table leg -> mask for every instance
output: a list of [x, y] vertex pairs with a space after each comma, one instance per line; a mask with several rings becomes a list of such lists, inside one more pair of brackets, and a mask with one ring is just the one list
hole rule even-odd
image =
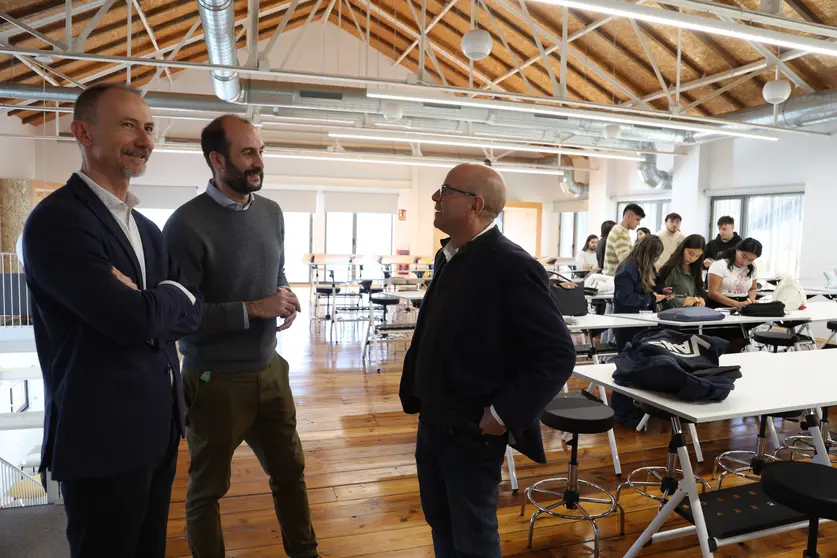
[[506, 451], [506, 455], [508, 466], [510, 478], [510, 482], [513, 494], [516, 494], [518, 491], [518, 481], [516, 473], [516, 468], [514, 459], [513, 448], [507, 445]]
[[673, 512], [682, 499], [688, 497], [694, 520], [694, 524], [701, 550], [702, 558], [712, 558], [713, 554], [709, 545], [709, 535], [707, 530], [699, 497], [699, 492], [688, 452], [683, 435], [679, 417], [671, 417], [673, 438], [677, 446], [678, 455], [683, 473], [683, 480], [669, 502], [662, 508], [625, 555], [625, 558], [634, 558], [654, 536], [664, 522]]
[[816, 454], [814, 457], [813, 461], [822, 465], [831, 466], [830, 456], [825, 445], [823, 434], [821, 430], [819, 421], [815, 420], [814, 409], [809, 409], [805, 420], [809, 423], [808, 430], [816, 450]]
[[[622, 474], [621, 463], [619, 456], [613, 429], [609, 429], [607, 433], [616, 475], [618, 476]], [[597, 386], [598, 388], [599, 397], [606, 406], [607, 404], [606, 390], [601, 386]]]

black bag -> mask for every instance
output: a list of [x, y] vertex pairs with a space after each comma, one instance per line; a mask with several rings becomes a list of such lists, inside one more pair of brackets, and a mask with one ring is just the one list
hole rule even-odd
[[765, 317], [785, 317], [785, 306], [783, 302], [777, 301], [771, 302], [749, 304], [741, 308], [739, 312], [742, 316]]
[[588, 314], [588, 306], [583, 287], [570, 281], [559, 281], [552, 280], [550, 290], [551, 296], [562, 315], [567, 316], [583, 316]]

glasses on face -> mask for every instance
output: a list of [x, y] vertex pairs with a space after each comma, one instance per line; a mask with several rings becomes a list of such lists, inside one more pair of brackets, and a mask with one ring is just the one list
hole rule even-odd
[[477, 194], [458, 189], [448, 185], [449, 184], [443, 184], [439, 190], [440, 197], [445, 197], [448, 193], [452, 192], [471, 197], [477, 197]]

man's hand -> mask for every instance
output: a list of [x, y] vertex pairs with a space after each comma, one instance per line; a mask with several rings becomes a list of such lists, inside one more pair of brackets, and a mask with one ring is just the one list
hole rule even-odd
[[291, 326], [298, 315], [298, 311], [294, 311], [293, 313], [286, 317], [281, 325], [277, 329], [277, 333], [283, 331], [287, 329]]
[[301, 311], [300, 303], [295, 294], [288, 289], [284, 288], [278, 288], [275, 294], [256, 301], [246, 302], [245, 306], [250, 317], [266, 319], [279, 318], [288, 318], [291, 314]]
[[489, 435], [500, 436], [506, 432], [506, 427], [502, 425], [496, 420], [491, 412], [490, 407], [485, 407], [484, 412], [479, 424], [480, 429], [482, 434]]
[[139, 292], [138, 286], [129, 278], [119, 271], [116, 267], [112, 267], [111, 271], [115, 278], [119, 281], [124, 285], [135, 291]]

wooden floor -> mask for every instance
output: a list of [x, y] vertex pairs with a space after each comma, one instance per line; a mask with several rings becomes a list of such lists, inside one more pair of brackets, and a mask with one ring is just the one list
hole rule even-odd
[[[308, 318], [301, 315], [292, 328], [281, 334], [279, 351], [291, 364], [291, 383], [297, 407], [298, 428], [306, 454], [306, 476], [315, 527], [322, 557], [432, 558], [431, 533], [424, 521], [420, 505], [414, 457], [416, 418], [402, 413], [397, 394], [404, 348], [386, 358], [385, 348], [376, 354], [368, 368], [363, 366], [359, 339], [365, 328], [345, 324], [339, 344], [325, 342], [324, 334], [309, 336]], [[228, 557], [284, 557], [266, 477], [249, 447], [242, 446], [235, 452], [230, 493], [220, 502]], [[503, 555], [530, 558], [573, 558], [593, 555], [593, 529], [586, 523], [546, 518], [538, 521], [532, 549], [526, 549], [530, 505], [525, 518], [519, 515], [522, 495], [512, 495], [505, 466], [498, 512]], [[627, 490], [622, 499], [626, 512], [626, 535], [619, 537], [617, 518], [609, 517], [598, 521], [602, 536], [601, 557], [622, 557], [656, 512], [654, 502]], [[667, 424], [652, 421], [648, 432], [639, 434], [617, 426], [616, 432], [624, 473], [645, 465], [664, 465], [668, 436]], [[698, 426], [706, 461], [697, 470], [708, 480], [712, 461], [719, 452], [730, 448], [753, 449], [758, 425], [752, 419]], [[168, 533], [167, 557], [190, 556], [185, 534], [184, 501], [188, 480], [188, 450], [182, 443], [173, 491]], [[720, 549], [715, 557], [800, 557], [807, 532], [801, 530]], [[614, 473], [605, 434], [581, 437], [580, 477], [614, 490], [619, 482]], [[519, 454], [516, 459], [521, 489], [540, 479], [564, 475], [569, 454], [556, 433], [544, 430], [550, 464], [539, 466]], [[681, 558], [700, 556], [695, 537], [649, 546], [641, 555]], [[837, 556], [837, 525], [827, 523], [821, 530], [821, 557]], [[798, 425], [776, 421], [780, 434], [796, 432]], [[683, 520], [670, 520], [665, 526], [683, 525]], [[571, 388], [580, 389], [572, 380]]]

